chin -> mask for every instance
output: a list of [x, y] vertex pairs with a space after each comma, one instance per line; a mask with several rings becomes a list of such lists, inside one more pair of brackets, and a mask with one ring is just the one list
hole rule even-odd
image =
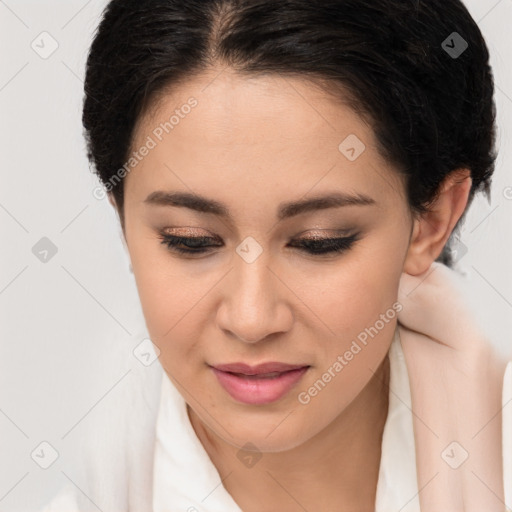
[[265, 414], [260, 411], [245, 415], [239, 411], [222, 415], [222, 424], [226, 430], [215, 423], [215, 433], [226, 442], [240, 449], [247, 449], [243, 447], [249, 442], [262, 452], [280, 452], [290, 450], [306, 442], [313, 434], [309, 436], [304, 431], [305, 421], [297, 415], [284, 410], [277, 414]]

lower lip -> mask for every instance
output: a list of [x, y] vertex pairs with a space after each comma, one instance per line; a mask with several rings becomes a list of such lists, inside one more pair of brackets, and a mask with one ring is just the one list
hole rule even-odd
[[307, 371], [308, 367], [303, 367], [298, 369], [284, 372], [277, 376], [270, 378], [249, 378], [222, 371], [212, 368], [219, 382], [232, 398], [240, 402], [248, 404], [265, 404], [273, 402], [281, 398], [293, 388]]

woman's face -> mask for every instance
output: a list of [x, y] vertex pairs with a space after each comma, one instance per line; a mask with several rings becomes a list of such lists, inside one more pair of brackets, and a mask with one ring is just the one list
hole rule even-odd
[[[125, 179], [125, 236], [148, 330], [154, 344], [160, 349], [160, 363], [201, 421], [224, 440], [240, 448], [249, 440], [262, 451], [280, 451], [298, 446], [329, 426], [363, 389], [387, 354], [396, 327], [397, 293], [411, 234], [412, 221], [404, 195], [403, 179], [378, 155], [372, 130], [349, 108], [335, 102], [308, 82], [273, 75], [247, 79], [226, 71], [195, 78], [169, 95], [138, 126], [132, 149], [138, 153], [137, 163]], [[282, 368], [277, 378], [238, 376], [216, 371], [211, 368], [237, 362], [252, 366], [272, 361], [307, 368], [284, 373]], [[189, 247], [211, 246], [201, 253], [185, 254], [177, 251], [188, 246], [178, 241], [177, 248], [161, 242], [164, 236], [207, 239], [186, 242]], [[337, 246], [326, 238], [341, 239], [341, 252], [318, 253], [323, 249]], [[367, 198], [357, 202], [318, 198], [334, 195]]]

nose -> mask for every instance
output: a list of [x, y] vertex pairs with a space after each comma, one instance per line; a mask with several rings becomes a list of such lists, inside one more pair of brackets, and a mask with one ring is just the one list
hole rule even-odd
[[263, 253], [253, 263], [248, 263], [241, 258], [235, 258], [234, 267], [224, 280], [222, 294], [222, 300], [217, 313], [218, 326], [230, 335], [245, 343], [256, 343], [279, 333], [284, 333], [291, 329], [293, 318], [290, 299], [292, 294], [285, 284], [285, 276], [280, 276], [278, 272], [270, 268], [268, 259]]

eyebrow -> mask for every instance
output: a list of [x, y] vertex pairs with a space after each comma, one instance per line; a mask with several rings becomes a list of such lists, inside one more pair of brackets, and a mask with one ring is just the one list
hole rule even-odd
[[[296, 201], [280, 203], [278, 207], [277, 216], [279, 221], [296, 216], [303, 213], [331, 208], [358, 205], [356, 206], [375, 205], [376, 201], [372, 198], [366, 195], [358, 193], [354, 194], [342, 193], [338, 192], [325, 195], [316, 196], [306, 199]], [[198, 212], [211, 214], [219, 216], [231, 222], [233, 219], [226, 205], [217, 201], [194, 193], [184, 192], [174, 192], [154, 191], [142, 202], [152, 205], [174, 207], [184, 207]]]

